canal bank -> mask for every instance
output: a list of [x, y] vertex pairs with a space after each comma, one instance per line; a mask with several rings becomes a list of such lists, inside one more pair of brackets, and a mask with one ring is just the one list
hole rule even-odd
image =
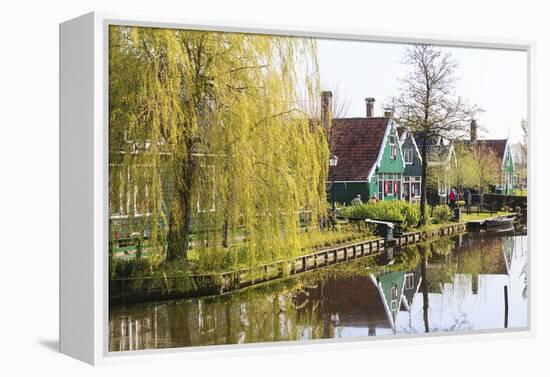
[[[391, 259], [384, 253], [368, 258], [359, 258], [272, 282], [234, 291], [229, 294], [189, 299], [122, 305], [111, 307], [109, 322], [109, 351], [116, 351], [224, 344], [241, 344], [271, 341], [283, 341], [375, 336], [413, 336], [425, 333], [478, 331], [526, 327], [528, 314], [526, 263], [528, 259], [527, 238], [524, 233], [507, 234], [483, 232], [466, 232], [461, 234], [394, 248]], [[505, 289], [508, 293], [508, 311], [503, 293]]]
[[358, 259], [376, 256], [396, 247], [403, 247], [444, 237], [462, 234], [468, 230], [468, 223], [460, 222], [414, 232], [404, 233], [396, 237], [378, 238], [339, 246], [321, 250], [294, 258], [255, 267], [218, 273], [204, 274], [177, 275], [173, 276], [128, 278], [114, 279], [109, 280], [109, 295], [110, 305], [192, 298], [221, 295], [234, 291], [302, 274]]

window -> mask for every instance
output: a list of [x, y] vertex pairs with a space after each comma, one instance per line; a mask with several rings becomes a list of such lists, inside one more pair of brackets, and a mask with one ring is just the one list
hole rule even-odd
[[447, 188], [445, 184], [438, 179], [438, 192], [439, 196], [446, 196], [447, 192]]
[[404, 158], [405, 164], [413, 164], [413, 150], [411, 149], [404, 149]]
[[405, 289], [413, 289], [414, 287], [414, 274], [412, 273], [410, 274], [406, 274], [405, 277]]
[[396, 140], [395, 136], [389, 136], [390, 152], [390, 158], [395, 160], [397, 157], [397, 149]]
[[386, 180], [385, 183], [385, 195], [392, 195], [394, 192], [394, 188], [393, 181], [391, 180]]
[[420, 183], [413, 183], [412, 186], [411, 191], [412, 189], [412, 196], [415, 197], [420, 196]]
[[[142, 173], [128, 169], [125, 174], [121, 171], [119, 175], [120, 182], [117, 186], [113, 187], [113, 192], [110, 196], [110, 219], [119, 219], [131, 217], [147, 216], [150, 215], [148, 211], [149, 191], [149, 185]], [[124, 179], [126, 174], [126, 179]]]
[[396, 285], [391, 288], [391, 310], [393, 311], [397, 310], [397, 302], [398, 296], [397, 298], [398, 292]]

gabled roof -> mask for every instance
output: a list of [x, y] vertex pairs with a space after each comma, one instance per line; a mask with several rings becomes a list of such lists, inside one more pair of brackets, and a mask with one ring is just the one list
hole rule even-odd
[[307, 290], [310, 306], [317, 302], [322, 301], [323, 303], [319, 309], [325, 318], [331, 318], [333, 314], [338, 314], [339, 322], [339, 326], [354, 327], [383, 328], [393, 328], [392, 320], [388, 313], [384, 297], [376, 280], [371, 276], [347, 276], [349, 277], [330, 278], [325, 282]]
[[481, 140], [478, 142], [482, 143], [492, 150], [493, 150], [497, 158], [501, 161], [504, 159], [506, 150], [507, 143], [507, 139], [500, 139], [502, 140], [494, 139], [490, 139], [488, 140]]
[[409, 131], [404, 127], [398, 127], [396, 128], [399, 138], [401, 147], [403, 147], [403, 145], [409, 137], [414, 147], [420, 162], [422, 162], [422, 157], [415, 139]]
[[397, 128], [396, 126], [396, 130], [401, 141], [404, 141], [408, 135], [409, 134], [406, 128], [402, 126], [398, 126]]
[[472, 146], [477, 144], [480, 145], [484, 145], [493, 151], [498, 160], [504, 165], [506, 151], [508, 147], [508, 139], [481, 139], [476, 141], [466, 140], [459, 141], [465, 145]]
[[331, 153], [338, 157], [338, 162], [337, 167], [333, 172], [331, 168], [329, 177], [337, 181], [367, 181], [372, 168], [376, 165], [385, 137], [389, 123], [390, 118], [380, 117], [372, 117], [368, 118], [336, 118], [332, 120], [332, 124], [330, 141]]
[[[442, 145], [443, 143], [443, 138], [439, 136], [437, 137], [428, 137], [426, 141], [428, 148], [432, 146], [438, 145]], [[414, 133], [414, 138], [416, 143], [418, 147], [422, 147], [424, 144], [425, 139], [423, 131], [419, 131]]]
[[446, 164], [450, 163], [452, 159], [455, 154], [454, 147], [453, 143], [445, 145], [442, 144], [438, 145], [432, 145], [427, 147], [427, 151], [428, 161], [429, 165], [437, 165]]

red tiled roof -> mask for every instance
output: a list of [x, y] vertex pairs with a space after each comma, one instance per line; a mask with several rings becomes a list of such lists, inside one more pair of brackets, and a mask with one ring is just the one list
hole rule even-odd
[[485, 145], [489, 148], [493, 150], [497, 158], [501, 161], [503, 160], [506, 148], [507, 140], [505, 139], [493, 139], [491, 140], [479, 140], [479, 142], [484, 144]]
[[483, 145], [494, 151], [496, 157], [501, 161], [503, 160], [506, 148], [507, 139], [480, 139], [474, 142], [469, 140], [455, 141], [455, 143], [460, 143], [471, 146], [476, 144]]
[[331, 278], [324, 282], [322, 287], [319, 285], [312, 289], [307, 290], [309, 299], [313, 302], [322, 300], [323, 304], [320, 309], [322, 314], [325, 318], [330, 319], [334, 313], [338, 313], [340, 325], [348, 327], [391, 328], [391, 323], [385, 308], [384, 299], [380, 294], [379, 289], [375, 280], [369, 276], [350, 276], [348, 277]]
[[383, 142], [389, 119], [381, 117], [374, 117], [370, 118], [339, 118], [333, 119], [332, 123], [330, 143], [331, 145], [331, 153], [338, 157], [337, 168], [331, 168], [329, 178], [338, 181], [342, 181], [367, 180], [369, 173], [376, 161]]

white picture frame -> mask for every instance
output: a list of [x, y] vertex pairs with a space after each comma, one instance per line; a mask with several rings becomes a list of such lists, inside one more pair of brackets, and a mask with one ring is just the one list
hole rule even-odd
[[[131, 25], [170, 28], [258, 33], [367, 41], [404, 43], [424, 43], [455, 46], [526, 51], [528, 56], [528, 115], [530, 156], [534, 155], [533, 149], [536, 127], [533, 123], [533, 57], [536, 47], [534, 41], [454, 37], [432, 34], [318, 28], [301, 26], [261, 25], [226, 22], [210, 22], [198, 23], [169, 18], [143, 17], [93, 12], [60, 24], [60, 352], [91, 364], [101, 364], [154, 358], [168, 358], [226, 356], [237, 354], [260, 354], [270, 352], [295, 352], [296, 347], [305, 350], [333, 347], [340, 349], [351, 347], [373, 347], [414, 343], [473, 340], [490, 338], [495, 339], [531, 336], [535, 335], [534, 292], [536, 250], [530, 233], [529, 242], [528, 284], [529, 320], [528, 330], [484, 331], [453, 334], [431, 334], [420, 337], [393, 337], [371, 341], [364, 337], [327, 340], [201, 347], [177, 348], [149, 351], [133, 351], [112, 353], [108, 351], [108, 196], [108, 132], [108, 25]], [[528, 163], [530, 191], [528, 201], [530, 223], [535, 218], [536, 178], [534, 174], [535, 165], [531, 158]]]

